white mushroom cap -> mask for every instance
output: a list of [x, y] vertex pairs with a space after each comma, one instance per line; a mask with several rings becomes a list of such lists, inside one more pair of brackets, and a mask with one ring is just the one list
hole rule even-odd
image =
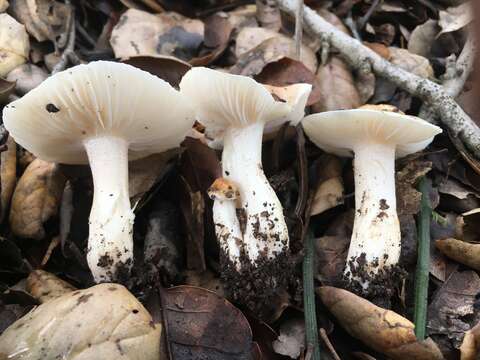
[[260, 122], [267, 123], [271, 122], [273, 126], [277, 127], [285, 122], [290, 122], [295, 125], [303, 118], [305, 105], [311, 90], [311, 84], [295, 84], [296, 89], [289, 94], [290, 98], [277, 102], [265, 86], [248, 77], [230, 74], [202, 67], [198, 67], [190, 70], [185, 74], [180, 84], [180, 89], [192, 102], [196, 110], [198, 119], [206, 128], [206, 134], [210, 139], [221, 140], [226, 129], [230, 127], [240, 128]]
[[132, 66], [115, 62], [98, 61], [83, 65], [79, 65], [54, 75], [49, 78], [22, 98], [4, 107], [3, 118], [6, 127], [18, 143], [42, 159], [54, 162], [76, 164], [88, 162], [83, 143], [86, 139], [104, 135], [120, 137], [129, 142], [129, 160], [137, 159], [153, 153], [162, 152], [179, 145], [194, 122], [192, 110], [181, 94], [164, 81], [146, 72]]
[[325, 112], [307, 116], [302, 120], [302, 124], [308, 137], [319, 147], [327, 152], [342, 156], [349, 157], [353, 156], [352, 148], [366, 142], [375, 143], [384, 143], [396, 145], [396, 154], [397, 158], [422, 150], [430, 144], [434, 136], [442, 132], [441, 128], [416, 117], [396, 112], [365, 109], [354, 109]]

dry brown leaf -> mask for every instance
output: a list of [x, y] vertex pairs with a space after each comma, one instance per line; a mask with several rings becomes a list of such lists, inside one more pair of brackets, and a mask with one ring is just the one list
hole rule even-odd
[[1, 192], [0, 199], [0, 224], [7, 214], [13, 192], [15, 187], [16, 181], [16, 168], [17, 164], [16, 155], [16, 143], [10, 135], [6, 143], [8, 147], [6, 151], [0, 153], [0, 181], [1, 183], [0, 188]]
[[470, 2], [466, 2], [456, 7], [450, 7], [445, 10], [439, 11], [439, 19], [438, 24], [442, 29], [441, 33], [453, 32], [463, 28], [473, 21], [473, 13]]
[[185, 284], [187, 285], [204, 288], [213, 292], [220, 296], [225, 297], [225, 292], [220, 277], [215, 275], [212, 271], [206, 269], [205, 271], [201, 272], [190, 270], [185, 270]]
[[3, 12], [0, 16], [0, 77], [4, 77], [12, 70], [16, 67], [26, 62], [29, 54], [30, 45], [28, 35], [25, 29], [25, 26], [16, 21], [13, 17]]
[[451, 238], [446, 239], [436, 240], [435, 244], [438, 249], [447, 256], [452, 259], [460, 263], [468, 266], [475, 270], [480, 270], [480, 244], [474, 244], [468, 243], [464, 241]]
[[386, 355], [395, 360], [442, 360], [443, 356], [434, 342], [430, 339], [423, 341], [417, 341], [414, 332], [414, 324], [405, 318], [392, 311], [381, 308], [360, 297], [345, 290], [331, 287], [319, 287], [317, 292], [328, 309], [336, 318], [345, 330], [352, 336], [360, 340], [365, 344], [373, 349]]
[[327, 210], [337, 206], [343, 203], [344, 190], [342, 178], [342, 163], [336, 156], [325, 155], [319, 159], [319, 162], [316, 167], [318, 171], [318, 177], [316, 180], [316, 189], [313, 201], [311, 207], [311, 215], [317, 215]]
[[[285, 57], [293, 57], [295, 50], [295, 44], [293, 39], [277, 33], [275, 37], [269, 37], [253, 48], [249, 46], [250, 50], [242, 53], [238, 58], [238, 60], [234, 67], [231, 69], [231, 73], [243, 75], [256, 75], [260, 73], [266, 65]], [[311, 72], [316, 73], [318, 63], [315, 53], [307, 47], [302, 49], [301, 61]], [[244, 28], [242, 31], [246, 31]]]
[[5, 12], [9, 6], [9, 4], [8, 0], [0, 0], [0, 13]]
[[45, 70], [35, 65], [31, 64], [24, 64], [17, 67], [9, 73], [6, 79], [9, 81], [16, 82], [15, 92], [19, 95], [23, 95], [25, 94], [37, 86], [46, 79], [48, 75]]
[[347, 109], [353, 109], [362, 105], [362, 103], [351, 72], [349, 67], [344, 61], [337, 57], [333, 57], [324, 65], [319, 66], [316, 76], [320, 95], [318, 102], [312, 105], [313, 112], [320, 112]]
[[204, 26], [203, 22], [199, 20], [186, 18], [178, 14], [169, 12], [155, 15], [142, 11], [134, 9], [128, 9], [121, 17], [119, 21], [113, 30], [110, 39], [111, 45], [117, 58], [125, 59], [136, 56], [152, 56], [161, 55], [174, 56], [180, 59], [187, 61], [196, 56], [204, 38]]
[[393, 47], [389, 47], [390, 56], [390, 60], [393, 64], [398, 66], [403, 69], [423, 78], [434, 78], [434, 72], [429, 60], [419, 55], [413, 54], [408, 51], [409, 50]]
[[26, 281], [26, 290], [37, 300], [41, 303], [44, 303], [62, 296], [77, 289], [75, 287], [51, 273], [41, 270], [34, 270], [29, 275]]
[[44, 238], [46, 234], [43, 225], [46, 221], [57, 214], [66, 179], [59, 171], [57, 165], [36, 158], [27, 168], [18, 182], [13, 195], [10, 216], [10, 223], [13, 233], [17, 236], [39, 240]]
[[410, 162], [402, 169], [396, 173], [396, 189], [397, 207], [399, 215], [414, 215], [418, 213], [421, 199], [421, 193], [416, 190], [415, 185], [417, 181], [431, 170], [432, 166], [432, 162], [416, 160]]
[[59, 356], [66, 360], [111, 359], [123, 358], [131, 360], [157, 360], [162, 358], [160, 346], [161, 326], [153, 324], [152, 317], [139, 301], [123, 286], [115, 284], [102, 284], [83, 290], [78, 290], [42, 304], [14, 323], [0, 336], [0, 357], [13, 358], [21, 353], [23, 359], [53, 359]]
[[480, 353], [480, 323], [479, 323], [468, 331], [465, 334], [462, 344], [460, 348], [461, 356], [461, 360], [477, 360]]
[[24, 24], [28, 32], [38, 41], [51, 40], [61, 48], [65, 47], [67, 39], [66, 34], [68, 33], [68, 29], [72, 12], [71, 7], [65, 4], [56, 1], [48, 0], [12, 0], [10, 9], [13, 14], [20, 22]]
[[410, 39], [408, 43], [408, 51], [414, 54], [426, 57], [430, 56], [432, 46], [439, 33], [440, 29], [436, 20], [429, 20], [424, 23], [416, 27], [411, 34]]
[[342, 278], [344, 266], [345, 267], [350, 240], [350, 236], [324, 236], [319, 238], [315, 239], [315, 245], [317, 257], [316, 261], [318, 274], [317, 277], [319, 281], [326, 285], [337, 285]]

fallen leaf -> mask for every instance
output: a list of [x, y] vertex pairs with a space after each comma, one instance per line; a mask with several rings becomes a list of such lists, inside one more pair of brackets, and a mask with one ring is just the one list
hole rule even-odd
[[1, 189], [0, 198], [0, 224], [3, 220], [8, 213], [10, 203], [15, 186], [16, 182], [16, 169], [17, 165], [16, 154], [17, 150], [15, 141], [10, 135], [6, 143], [7, 145], [7, 150], [1, 153], [0, 154], [0, 191]]
[[480, 352], [480, 323], [475, 326], [466, 332], [461, 346], [460, 345], [461, 359], [459, 360], [474, 360], [478, 359], [478, 355]]
[[76, 288], [67, 282], [59, 278], [53, 274], [42, 270], [33, 270], [26, 280], [26, 290], [37, 300], [41, 303], [45, 303], [58, 298], [68, 293], [76, 290]]
[[72, 10], [70, 6], [56, 1], [46, 0], [11, 0], [10, 11], [20, 22], [24, 24], [28, 32], [38, 41], [50, 40], [61, 48], [64, 48], [68, 39], [66, 35], [69, 31], [70, 18], [72, 15]]
[[453, 356], [463, 340], [464, 333], [480, 321], [480, 314], [475, 305], [476, 300], [476, 296], [480, 288], [480, 277], [473, 271], [454, 271], [434, 294], [428, 308], [429, 315], [427, 325], [428, 330], [432, 337], [438, 344], [446, 356]]
[[[231, 68], [230, 72], [234, 74], [238, 74], [247, 76], [259, 74], [267, 64], [281, 59], [285, 57], [290, 57], [294, 56], [295, 44], [292, 39], [277, 33], [275, 37], [270, 37], [263, 41], [261, 43], [247, 51], [242, 53], [238, 58], [237, 63]], [[312, 73], [316, 73], [318, 63], [315, 53], [307, 47], [301, 53], [301, 61]]]
[[257, 11], [256, 13], [258, 22], [260, 23], [263, 28], [275, 31], [279, 31], [281, 29], [282, 23], [281, 13], [280, 10], [274, 1], [270, 0], [257, 0], [256, 3]]
[[15, 81], [11, 81], [0, 78], [0, 104], [5, 104], [9, 102], [9, 98], [11, 94], [15, 91], [16, 84]]
[[324, 65], [320, 65], [316, 74], [317, 84], [320, 95], [320, 99], [316, 103], [312, 105], [313, 112], [319, 112], [357, 108], [362, 105], [358, 91], [355, 85], [355, 82], [350, 69], [346, 63], [341, 59], [334, 56]]
[[431, 49], [435, 40], [440, 32], [440, 28], [437, 21], [429, 19], [424, 23], [416, 27], [411, 34], [410, 39], [408, 43], [408, 50], [410, 53], [419, 55], [428, 58], [431, 54]]
[[407, 163], [405, 167], [396, 173], [396, 188], [397, 208], [399, 215], [414, 215], [418, 213], [421, 199], [421, 193], [416, 190], [415, 185], [419, 179], [430, 171], [432, 166], [432, 162], [418, 160], [414, 160]]
[[189, 270], [185, 271], [185, 284], [191, 286], [200, 287], [211, 291], [222, 297], [226, 296], [220, 277], [215, 275], [213, 272], [208, 269], [202, 272]]
[[425, 79], [429, 79], [434, 77], [434, 72], [429, 60], [424, 57], [409, 52], [408, 50], [395, 47], [389, 47], [390, 57], [390, 62], [395, 65], [399, 66], [401, 68]]
[[153, 324], [151, 316], [137, 299], [123, 286], [115, 284], [102, 284], [87, 289], [74, 291], [40, 305], [6, 329], [0, 337], [0, 354], [8, 358], [12, 358], [22, 353], [22, 358], [41, 359], [51, 359], [58, 357], [71, 360], [90, 359], [110, 359], [121, 358], [151, 360], [162, 359], [160, 346], [161, 326]]
[[25, 26], [16, 21], [13, 17], [3, 12], [0, 16], [0, 59], [2, 59], [0, 63], [0, 77], [4, 77], [12, 70], [19, 65], [25, 63], [28, 57], [30, 47], [28, 35], [25, 29]]
[[296, 317], [288, 320], [282, 323], [279, 330], [279, 335], [277, 339], [273, 342], [273, 348], [276, 353], [287, 356], [293, 359], [298, 359], [305, 349], [305, 326], [304, 319]]
[[480, 270], [480, 244], [473, 244], [460, 240], [452, 238], [436, 240], [435, 244], [438, 249], [447, 256], [452, 259], [460, 263], [468, 266], [475, 270]]
[[439, 13], [439, 20], [438, 24], [442, 29], [441, 33], [453, 32], [459, 30], [463, 28], [473, 21], [473, 12], [470, 3], [467, 2], [455, 7], [450, 7], [445, 10], [441, 10]]
[[350, 242], [350, 237], [346, 236], [325, 236], [315, 239], [315, 245], [317, 257], [316, 259], [317, 267], [317, 279], [326, 285], [334, 286], [339, 284], [342, 278], [347, 258], [347, 255]]
[[0, 13], [5, 12], [9, 6], [9, 4], [8, 0], [0, 0]]
[[226, 300], [213, 292], [200, 288], [189, 286], [177, 286], [165, 291], [166, 320], [169, 328], [168, 335], [173, 359], [181, 359], [187, 357], [193, 359], [226, 359], [245, 360], [250, 359], [250, 353], [252, 345], [252, 333], [247, 320], [241, 312]]
[[134, 9], [129, 9], [123, 14], [113, 30], [110, 39], [111, 45], [117, 58], [125, 59], [136, 56], [152, 56], [161, 55], [174, 56], [180, 59], [187, 61], [196, 56], [204, 39], [204, 26], [203, 22], [199, 20], [186, 18], [181, 15], [174, 13], [164, 13], [155, 15], [142, 11]]
[[311, 207], [310, 216], [317, 215], [327, 210], [337, 206], [343, 204], [344, 190], [342, 176], [342, 163], [336, 156], [324, 155], [317, 160], [316, 168], [317, 170], [316, 188]]
[[462, 214], [458, 219], [457, 228], [458, 232], [457, 237], [458, 237], [467, 242], [476, 243], [480, 242], [480, 208], [477, 208]]
[[172, 86], [178, 89], [179, 84], [184, 74], [191, 68], [190, 64], [174, 57], [161, 55], [156, 55], [154, 56], [134, 56], [122, 61], [123, 62], [141, 69], [150, 73], [168, 82]]
[[6, 79], [7, 80], [12, 82], [16, 82], [15, 90], [18, 95], [23, 95], [25, 94], [37, 86], [46, 79], [48, 75], [45, 70], [35, 65], [31, 64], [24, 64], [17, 67], [9, 73]]
[[[301, 62], [285, 57], [277, 61], [272, 62], [266, 65], [258, 75], [254, 76], [255, 80], [263, 84], [272, 85], [278, 87], [283, 87], [302, 83], [312, 85], [312, 91], [311, 91], [306, 105], [308, 106], [318, 101], [320, 97], [320, 93], [316, 83], [315, 75]], [[305, 104], [302, 104], [302, 111], [304, 110]]]
[[246, 27], [257, 27], [258, 23], [256, 19], [256, 14], [257, 8], [255, 4], [250, 4], [248, 5], [240, 6], [231, 11], [228, 12], [228, 19], [232, 26], [236, 35], [242, 29]]
[[418, 360], [442, 360], [443, 356], [434, 342], [429, 338], [423, 341], [417, 341], [414, 332], [414, 324], [403, 317], [392, 311], [381, 308], [360, 297], [342, 289], [325, 286], [317, 289], [317, 293], [325, 305], [349, 334], [373, 349], [395, 360], [403, 360], [407, 359]]
[[57, 214], [66, 179], [59, 171], [57, 165], [36, 158], [27, 168], [19, 180], [13, 195], [10, 214], [10, 222], [11, 228], [14, 234], [20, 237], [29, 238], [40, 240], [44, 238], [46, 234], [43, 225], [49, 219]]

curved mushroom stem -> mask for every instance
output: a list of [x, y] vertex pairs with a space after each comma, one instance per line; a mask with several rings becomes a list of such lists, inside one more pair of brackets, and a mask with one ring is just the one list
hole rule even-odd
[[213, 216], [216, 234], [222, 250], [234, 265], [237, 271], [240, 271], [241, 267], [240, 260], [240, 251], [243, 241], [240, 226], [236, 212], [236, 205], [234, 200], [227, 200], [215, 199], [213, 207]]
[[288, 249], [288, 232], [283, 213], [283, 208], [274, 191], [271, 187], [263, 171], [261, 156], [264, 123], [257, 123], [241, 128], [230, 128], [225, 134], [222, 158], [223, 176], [237, 184], [240, 195], [241, 213], [240, 219], [245, 221], [245, 230], [243, 236], [243, 243], [245, 254], [253, 264], [258, 258], [273, 259]]
[[89, 232], [87, 261], [96, 282], [106, 282], [114, 280], [122, 273], [129, 274], [133, 261], [133, 230], [134, 214], [130, 207], [128, 183], [128, 143], [123, 139], [109, 136], [90, 138], [84, 142], [92, 173], [94, 185], [94, 193], [89, 222]]
[[355, 199], [356, 211], [352, 237], [347, 258], [346, 275], [351, 279], [356, 279], [361, 282], [364, 288], [368, 288], [368, 281], [364, 277], [360, 278], [354, 269], [366, 270], [369, 276], [373, 276], [386, 266], [397, 264], [400, 255], [401, 245], [401, 236], [399, 222], [396, 210], [395, 183], [395, 146], [388, 144], [364, 143], [354, 147]]

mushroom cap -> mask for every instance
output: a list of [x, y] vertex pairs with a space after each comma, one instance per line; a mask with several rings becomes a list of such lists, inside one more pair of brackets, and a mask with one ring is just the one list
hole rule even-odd
[[234, 200], [238, 199], [240, 195], [237, 186], [233, 182], [228, 180], [224, 178], [217, 178], [207, 191], [209, 197], [213, 200], [217, 199], [223, 201]]
[[141, 158], [153, 153], [159, 153], [178, 146], [192, 126], [194, 121], [193, 111], [183, 96], [166, 82], [144, 71], [126, 64], [104, 61], [98, 61], [83, 65], [79, 65], [53, 75], [23, 97], [7, 105], [3, 111], [3, 119], [5, 126], [19, 144], [39, 157], [47, 161], [74, 164], [89, 163], [83, 144], [84, 141], [93, 137], [110, 136], [121, 137], [129, 143], [129, 160]]
[[442, 129], [419, 118], [397, 112], [367, 109], [361, 109], [331, 111], [309, 115], [302, 120], [303, 127], [310, 140], [327, 152], [351, 158], [354, 147], [368, 142], [390, 144], [395, 145], [397, 158], [422, 150], [430, 144], [436, 134], [442, 133]]
[[306, 89], [297, 92], [294, 98], [296, 104], [290, 104], [286, 101], [276, 101], [269, 91], [261, 84], [249, 77], [230, 74], [202, 67], [198, 67], [190, 70], [185, 74], [180, 84], [180, 91], [192, 102], [196, 112], [197, 120], [205, 126], [207, 135], [210, 139], [221, 140], [226, 129], [230, 127], [244, 127], [259, 122], [269, 123], [274, 122], [278, 126], [277, 122], [289, 122], [298, 123], [304, 115], [301, 103], [305, 103], [312, 86], [308, 84], [301, 84]]

